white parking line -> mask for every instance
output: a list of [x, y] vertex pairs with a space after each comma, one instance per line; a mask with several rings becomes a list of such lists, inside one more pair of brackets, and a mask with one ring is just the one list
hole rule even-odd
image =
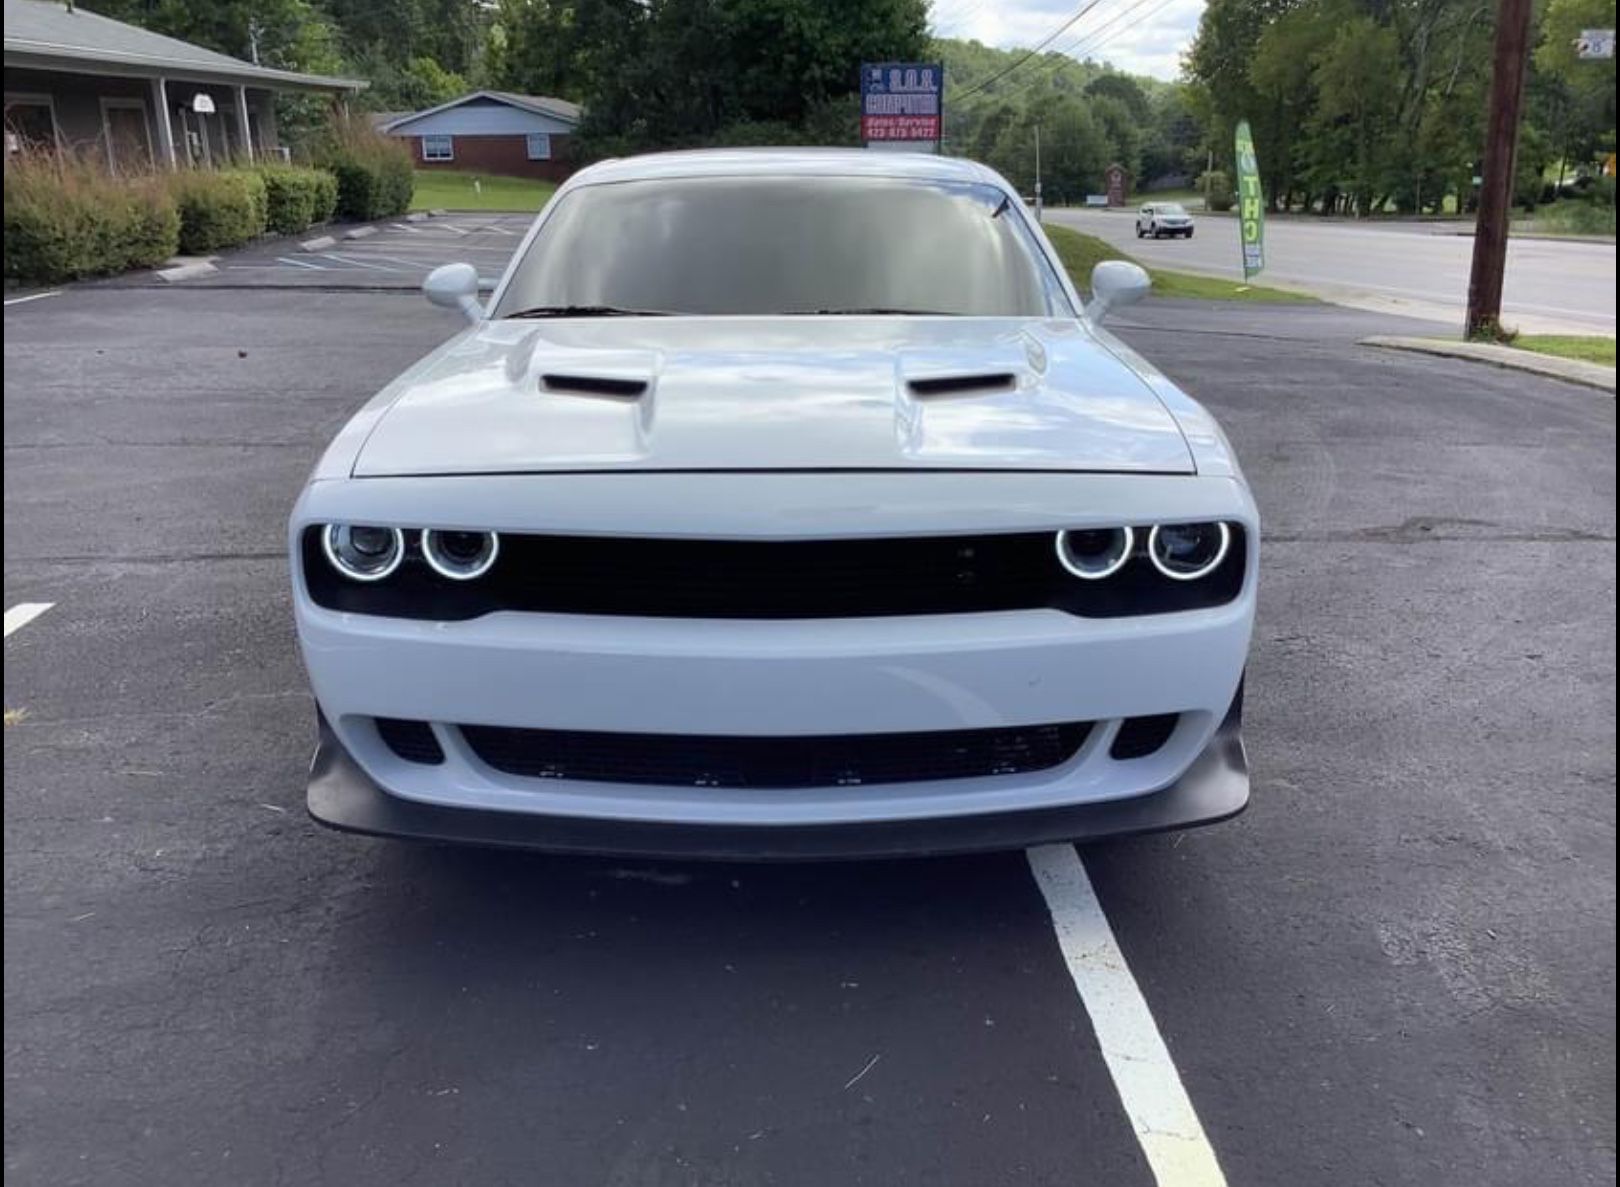
[[1025, 855], [1045, 899], [1064, 960], [1092, 1024], [1107, 1067], [1158, 1187], [1225, 1187], [1226, 1180], [1141, 991], [1129, 969], [1074, 846], [1065, 844], [1030, 848]]
[[5, 611], [4, 616], [4, 638], [9, 636], [53, 607], [55, 603], [21, 603]]
[[322, 258], [352, 265], [358, 268], [394, 273], [397, 269], [383, 265], [371, 264], [336, 253], [328, 252], [322, 253]]
[[318, 270], [330, 270], [320, 265], [312, 262], [285, 257], [278, 257], [278, 263], [309, 269]]
[[21, 304], [59, 295], [62, 290], [52, 290], [4, 300], [5, 307]]

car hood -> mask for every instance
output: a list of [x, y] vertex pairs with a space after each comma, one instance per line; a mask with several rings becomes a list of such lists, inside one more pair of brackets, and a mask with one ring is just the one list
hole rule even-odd
[[696, 318], [489, 320], [458, 336], [407, 374], [358, 453], [355, 476], [622, 470], [967, 469], [1192, 473], [1194, 460], [1175, 420], [1138, 374], [1104, 347], [1085, 324], [1071, 320], [864, 317]]

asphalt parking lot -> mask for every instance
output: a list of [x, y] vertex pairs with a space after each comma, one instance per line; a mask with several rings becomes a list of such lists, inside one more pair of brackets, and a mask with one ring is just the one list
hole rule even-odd
[[[781, 867], [625, 863], [420, 847], [335, 835], [307, 823], [301, 806], [314, 714], [294, 649], [283, 554], [285, 513], [324, 442], [359, 403], [458, 324], [404, 289], [457, 244], [409, 255], [404, 230], [336, 254], [413, 259], [412, 270], [310, 269], [244, 254], [200, 284], [83, 286], [5, 310], [5, 606], [51, 605], [5, 638], [5, 1168], [18, 1184], [1099, 1184], [1153, 1182], [1090, 1016], [1076, 993], [1027, 856]], [[1229, 1184], [1603, 1185], [1615, 1179], [1615, 401], [1598, 393], [1507, 372], [1354, 345], [1387, 322], [1326, 307], [1223, 308], [1155, 302], [1121, 319], [1122, 335], [1216, 409], [1241, 452], [1267, 521], [1264, 584], [1246, 711], [1256, 795], [1245, 817], [1205, 830], [1086, 847], [1084, 866]]]

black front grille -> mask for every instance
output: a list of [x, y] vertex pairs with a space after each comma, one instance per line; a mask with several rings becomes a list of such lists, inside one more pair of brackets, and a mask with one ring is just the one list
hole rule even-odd
[[409, 532], [406, 562], [387, 580], [360, 584], [338, 575], [323, 556], [316, 527], [303, 534], [303, 567], [310, 594], [322, 607], [349, 612], [446, 621], [465, 620], [498, 610], [654, 617], [741, 619], [805, 619], [945, 614], [1051, 608], [1086, 617], [1114, 617], [1204, 608], [1232, 601], [1241, 592], [1246, 566], [1244, 532], [1233, 524], [1233, 546], [1220, 571], [1198, 582], [1168, 581], [1140, 554], [1107, 581], [1077, 581], [1059, 564], [1052, 532], [788, 541], [719, 540], [503, 534], [499, 558], [488, 574], [474, 581], [454, 582], [435, 574], [420, 556], [417, 533]]
[[1076, 754], [1090, 732], [1090, 722], [972, 730], [806, 737], [693, 736], [545, 730], [479, 726], [461, 726], [463, 737], [482, 761], [502, 772], [526, 777], [649, 785], [785, 789], [960, 779], [1029, 773], [1058, 766]]

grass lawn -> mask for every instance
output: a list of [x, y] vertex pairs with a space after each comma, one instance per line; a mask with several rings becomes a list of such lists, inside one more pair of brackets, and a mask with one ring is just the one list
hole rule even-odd
[[1537, 335], [1520, 335], [1509, 344], [1515, 348], [1544, 354], [1596, 363], [1612, 367], [1617, 365], [1615, 338], [1599, 337]]
[[415, 189], [411, 210], [445, 209], [514, 212], [536, 212], [557, 188], [554, 183], [529, 179], [440, 170], [416, 170]]
[[[1316, 303], [1315, 298], [1305, 294], [1215, 278], [1149, 268], [1154, 295], [1168, 297], [1277, 303]], [[1045, 224], [1043, 228], [1077, 287], [1089, 297], [1091, 271], [1098, 263], [1110, 260], [1137, 262], [1100, 239], [1060, 226]]]

